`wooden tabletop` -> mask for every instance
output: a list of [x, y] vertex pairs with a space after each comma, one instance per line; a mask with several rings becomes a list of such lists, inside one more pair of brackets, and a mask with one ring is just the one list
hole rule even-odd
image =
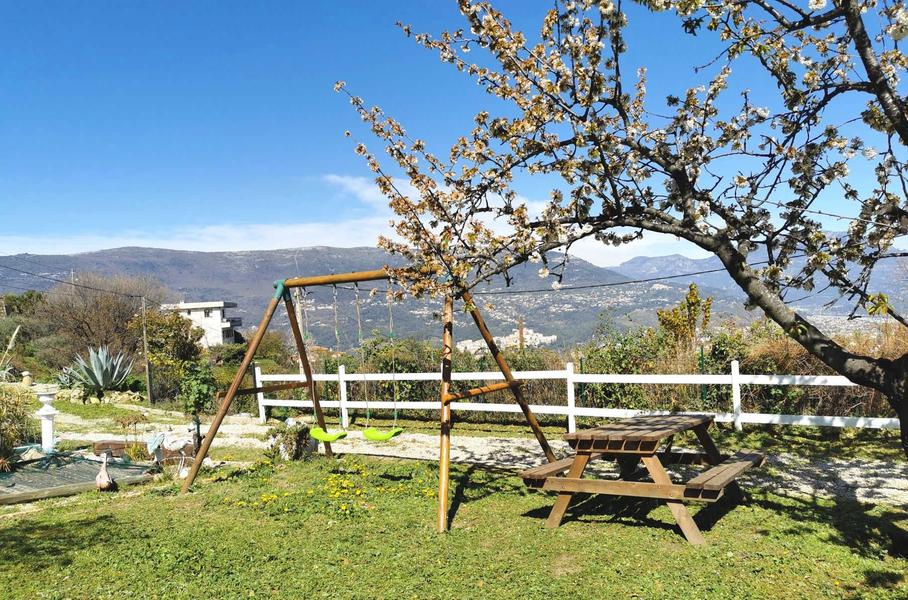
[[705, 423], [710, 423], [713, 419], [712, 415], [643, 415], [597, 427], [565, 434], [564, 439], [573, 445], [579, 441], [634, 441], [655, 442]]

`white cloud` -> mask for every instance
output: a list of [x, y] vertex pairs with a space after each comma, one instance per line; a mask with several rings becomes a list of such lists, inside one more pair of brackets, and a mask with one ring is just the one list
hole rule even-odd
[[[109, 235], [94, 232], [65, 235], [56, 234], [46, 236], [0, 235], [0, 255], [24, 253], [45, 254], [68, 254], [127, 246], [138, 246], [197, 251], [237, 251], [316, 246], [354, 247], [361, 246], [375, 246], [380, 235], [395, 237], [388, 223], [391, 213], [386, 200], [370, 178], [329, 174], [320, 179], [338, 191], [338, 196], [350, 196], [364, 207], [355, 217], [326, 221], [273, 224], [251, 223], [216, 223], [198, 226], [180, 226], [159, 230], [131, 230]], [[412, 188], [404, 181], [401, 192], [412, 193]], [[344, 199], [335, 197], [340, 203]]]
[[587, 238], [571, 246], [571, 254], [581, 258], [600, 267], [607, 267], [616, 266], [632, 258], [640, 256], [661, 256], [673, 254], [679, 254], [691, 258], [706, 258], [710, 254], [698, 248], [686, 241], [664, 234], [645, 232], [641, 239], [617, 247], [597, 241], [593, 238]]
[[[197, 226], [181, 226], [155, 231], [133, 230], [107, 235], [98, 232], [31, 236], [0, 234], [0, 255], [24, 253], [43, 254], [68, 254], [127, 246], [138, 246], [197, 251], [242, 251], [317, 246], [349, 247], [366, 246], [374, 247], [380, 235], [395, 237], [388, 223], [392, 215], [385, 198], [372, 180], [366, 177], [329, 174], [320, 179], [338, 191], [340, 196], [350, 196], [362, 205], [356, 216], [329, 221], [271, 224], [254, 223], [248, 224], [226, 223]], [[642, 240], [616, 248], [590, 239], [583, 240], [572, 247], [572, 254], [599, 266], [613, 266], [636, 256], [647, 255], [653, 256], [677, 253], [696, 258], [707, 255], [690, 244], [665, 235], [646, 233]], [[520, 196], [520, 201], [526, 202], [531, 213], [538, 213], [546, 204]], [[399, 190], [408, 195], [416, 193], [406, 180], [398, 180]], [[497, 230], [508, 228], [504, 223], [490, 224]]]
[[378, 208], [387, 209], [388, 200], [380, 191], [375, 183], [371, 180], [365, 177], [340, 175], [334, 174], [326, 174], [321, 179], [325, 182], [351, 195], [365, 204]]
[[[381, 193], [376, 183], [371, 179], [366, 177], [332, 174], [327, 174], [320, 179], [351, 196], [382, 214], [390, 214], [389, 199]], [[404, 195], [410, 197], [418, 197], [418, 192], [407, 180], [392, 179], [394, 186]]]
[[379, 235], [389, 235], [390, 231], [386, 217], [369, 217], [335, 222], [319, 222], [284, 224], [217, 224], [198, 227], [179, 227], [165, 231], [154, 232], [132, 231], [114, 235], [87, 234], [66, 236], [0, 236], [0, 254], [32, 253], [37, 254], [68, 254], [127, 246], [139, 246], [198, 251], [235, 251], [317, 246], [353, 247], [360, 246], [375, 246]]

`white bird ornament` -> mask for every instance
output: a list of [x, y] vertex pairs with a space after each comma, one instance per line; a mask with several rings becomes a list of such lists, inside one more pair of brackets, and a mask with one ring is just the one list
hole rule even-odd
[[97, 489], [100, 491], [111, 491], [115, 490], [115, 483], [107, 471], [108, 453], [102, 453], [102, 464], [100, 470], [95, 479]]

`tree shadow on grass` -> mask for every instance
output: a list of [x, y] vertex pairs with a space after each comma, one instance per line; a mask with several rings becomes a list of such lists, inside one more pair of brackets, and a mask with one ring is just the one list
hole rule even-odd
[[[574, 521], [589, 523], [603, 522], [618, 523], [635, 527], [653, 528], [676, 532], [683, 540], [683, 535], [677, 524], [650, 516], [652, 512], [665, 503], [656, 499], [596, 494], [588, 494], [576, 493], [563, 519], [562, 524]], [[717, 502], [711, 503], [700, 509], [693, 517], [701, 531], [710, 531], [719, 520], [738, 505], [737, 501], [727, 498], [723, 498]], [[532, 518], [547, 519], [556, 496], [552, 495], [552, 502], [545, 506], [528, 511], [523, 515]]]
[[39, 571], [51, 566], [57, 567], [70, 565], [75, 554], [97, 546], [100, 558], [103, 554], [102, 548], [121, 538], [125, 533], [110, 514], [96, 517], [59, 521], [50, 523], [39, 520], [19, 519], [0, 530], [0, 564], [27, 564], [30, 570]]
[[453, 493], [448, 512], [449, 527], [454, 520], [460, 507], [465, 503], [477, 501], [495, 494], [521, 495], [527, 495], [528, 492], [524, 485], [516, 480], [514, 472], [508, 469], [496, 468], [474, 464], [464, 466], [459, 465], [452, 469], [451, 478], [453, 485]]
[[821, 500], [816, 497], [794, 496], [772, 497], [763, 493], [755, 494], [752, 504], [775, 513], [786, 515], [791, 523], [783, 532], [794, 535], [811, 533], [816, 524], [831, 525], [834, 531], [828, 539], [832, 542], [847, 547], [854, 553], [865, 558], [879, 558], [882, 553], [904, 558], [908, 553], [908, 549], [905, 545], [906, 535], [905, 525], [899, 526], [900, 522], [908, 522], [908, 514], [896, 508], [886, 507], [875, 512], [875, 505], [857, 500], [853, 494], [846, 492], [830, 500]]
[[[832, 500], [820, 501], [817, 497], [786, 496], [779, 500], [762, 493], [754, 499], [753, 504], [767, 510], [786, 515], [794, 524], [785, 529], [783, 533], [795, 535], [812, 533], [815, 524], [831, 525], [834, 531], [827, 541], [847, 547], [853, 554], [872, 560], [880, 560], [887, 554], [896, 558], [908, 558], [908, 514], [896, 508], [889, 507], [873, 512], [876, 506], [870, 503], [859, 501], [852, 492], [846, 490]], [[864, 573], [866, 585], [873, 588], [896, 589], [906, 578], [906, 569], [896, 566], [894, 570], [885, 570], [880, 568], [866, 569]]]
[[[821, 499], [817, 496], [787, 495], [775, 488], [771, 495], [761, 490], [743, 492], [740, 498], [730, 492], [717, 502], [707, 504], [695, 512], [693, 518], [701, 530], [709, 531], [728, 513], [740, 505], [754, 506], [786, 517], [787, 527], [780, 532], [787, 535], [815, 535], [818, 525], [831, 525], [835, 533], [827, 539], [833, 543], [847, 547], [850, 551], [865, 558], [878, 559], [885, 553], [901, 558], [908, 557], [908, 530], [898, 522], [908, 523], [908, 513], [895, 507], [879, 509], [874, 505], [857, 499], [854, 488], [841, 484], [835, 487], [839, 493], [832, 499]], [[577, 493], [574, 497], [562, 522], [613, 522], [639, 527], [650, 527], [681, 532], [675, 523], [653, 518], [650, 514], [664, 502], [652, 499]], [[551, 501], [539, 508], [526, 512], [524, 516], [541, 519], [547, 519], [556, 496], [551, 494]], [[895, 584], [885, 570], [875, 574], [868, 572], [868, 585]], [[649, 481], [646, 472], [641, 469], [625, 479]], [[772, 535], [768, 527], [759, 532], [765, 535]], [[693, 508], [697, 503], [687, 504]]]

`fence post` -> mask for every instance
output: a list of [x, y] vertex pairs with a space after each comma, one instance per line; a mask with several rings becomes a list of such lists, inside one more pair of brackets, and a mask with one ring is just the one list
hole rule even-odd
[[567, 362], [565, 367], [566, 375], [567, 397], [567, 413], [568, 432], [572, 433], [576, 431], [575, 400], [575, 385], [573, 376], [574, 374], [574, 366], [572, 362]]
[[338, 378], [339, 404], [342, 429], [348, 429], [349, 425], [349, 421], [347, 405], [347, 390], [345, 377], [346, 373], [345, 365], [341, 364], [338, 367]]
[[[256, 395], [258, 406], [260, 422], [264, 424], [267, 420], [268, 416], [267, 408], [263, 405], [264, 397], [264, 393], [259, 391]], [[259, 366], [253, 361], [252, 378], [252, 386], [255, 388], [260, 387], [261, 377], [261, 371]]]
[[739, 362], [736, 360], [732, 360], [731, 363], [732, 398], [733, 404], [734, 426], [735, 430], [740, 431], [743, 429], [741, 419], [741, 392], [739, 378]]

